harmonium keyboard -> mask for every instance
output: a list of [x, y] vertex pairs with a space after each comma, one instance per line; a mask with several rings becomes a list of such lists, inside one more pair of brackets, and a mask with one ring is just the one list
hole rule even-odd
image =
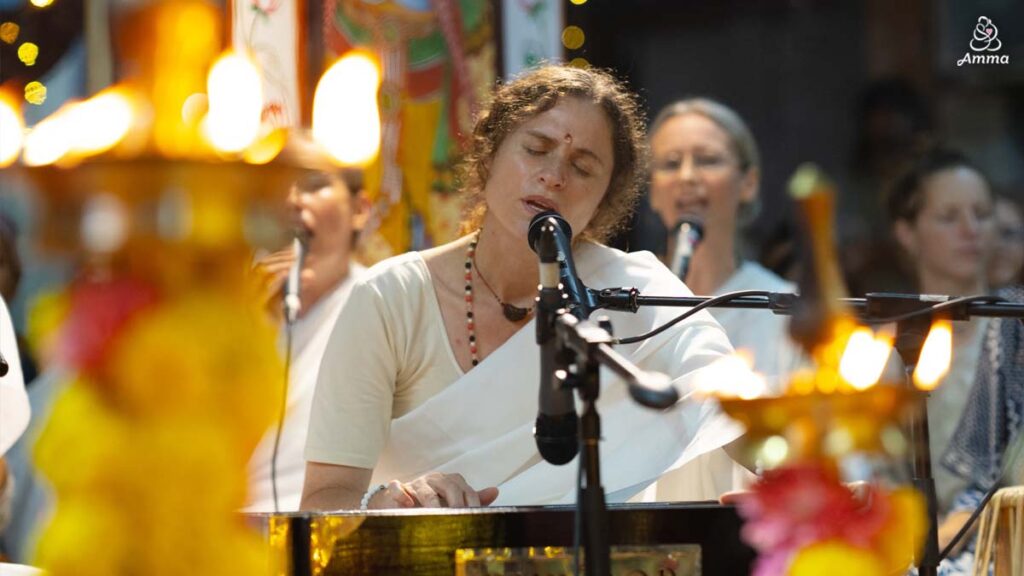
[[[401, 510], [321, 513], [251, 514], [247, 519], [261, 529], [267, 541], [275, 576], [386, 575], [463, 576], [557, 576], [573, 574], [575, 508], [571, 506], [502, 508]], [[755, 553], [740, 540], [741, 520], [733, 507], [709, 503], [681, 503], [677, 504], [630, 504], [609, 506], [609, 525], [613, 576], [636, 576], [749, 575]]]

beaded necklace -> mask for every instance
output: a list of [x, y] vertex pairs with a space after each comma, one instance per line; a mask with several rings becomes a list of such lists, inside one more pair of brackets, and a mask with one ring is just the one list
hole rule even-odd
[[[465, 266], [465, 293], [467, 328], [472, 365], [475, 366], [479, 363], [477, 342], [475, 330], [473, 279], [473, 269], [475, 265], [475, 252], [483, 229], [477, 231], [475, 236], [468, 245]], [[526, 308], [516, 306], [502, 301], [481, 273], [477, 266], [476, 272], [485, 286], [502, 308], [503, 315], [511, 322], [516, 323], [523, 321], [533, 310], [533, 306]]]
[[469, 348], [471, 355], [471, 363], [473, 367], [477, 366], [479, 362], [475, 328], [473, 301], [472, 272], [475, 251], [481, 234], [478, 232], [475, 238], [469, 243], [467, 251], [467, 256], [465, 264], [465, 290], [466, 316]]

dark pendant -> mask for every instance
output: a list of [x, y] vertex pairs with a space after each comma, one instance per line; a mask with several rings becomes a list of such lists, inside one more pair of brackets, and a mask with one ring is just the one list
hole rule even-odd
[[531, 309], [529, 308], [523, 308], [507, 303], [501, 302], [503, 314], [510, 322], [519, 322], [526, 318]]

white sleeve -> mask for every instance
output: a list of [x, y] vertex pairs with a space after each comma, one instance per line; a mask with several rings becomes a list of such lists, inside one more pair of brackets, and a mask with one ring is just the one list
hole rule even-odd
[[311, 411], [305, 454], [306, 461], [373, 469], [385, 445], [390, 427], [398, 366], [385, 298], [374, 285], [361, 282], [355, 285], [337, 320], [330, 337], [321, 363]]
[[4, 301], [0, 297], [0, 352], [9, 367], [6, 375], [0, 376], [0, 457], [8, 450], [26, 429], [30, 415], [30, 407], [24, 381], [13, 324]]

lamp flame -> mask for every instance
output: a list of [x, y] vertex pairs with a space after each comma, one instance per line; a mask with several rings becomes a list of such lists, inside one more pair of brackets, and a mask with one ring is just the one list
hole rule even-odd
[[259, 134], [263, 102], [263, 91], [262, 82], [258, 68], [250, 59], [232, 52], [228, 52], [216, 61], [210, 71], [208, 78], [208, 101], [209, 111], [205, 121], [205, 134], [210, 143], [219, 151], [229, 153], [241, 151], [251, 144]]
[[18, 105], [4, 94], [0, 93], [0, 168], [8, 166], [16, 160], [21, 150], [24, 139], [24, 126]]
[[69, 103], [37, 124], [25, 139], [24, 163], [30, 166], [41, 166], [55, 163], [68, 156], [85, 157], [99, 154], [109, 150], [121, 142], [131, 129], [135, 120], [137, 107], [134, 96], [125, 88], [115, 87], [101, 92], [89, 99], [81, 102]]
[[764, 396], [768, 389], [767, 384], [763, 376], [753, 371], [752, 367], [753, 363], [752, 356], [744, 350], [738, 350], [735, 354], [720, 358], [698, 372], [696, 380], [696, 390], [699, 395], [706, 396], [715, 396], [721, 398], [739, 398], [745, 400], [750, 400]]
[[127, 135], [133, 124], [137, 107], [133, 96], [125, 88], [112, 88], [103, 91], [83, 102], [77, 104], [69, 109], [68, 126], [71, 130], [72, 151], [83, 156], [97, 155], [114, 147]]
[[842, 378], [857, 390], [865, 390], [876, 384], [881, 376], [887, 362], [892, 349], [892, 338], [885, 334], [875, 335], [868, 327], [861, 327], [854, 330], [850, 336], [840, 362], [839, 371]]
[[951, 361], [952, 351], [952, 330], [951, 321], [944, 319], [934, 321], [923, 345], [917, 364], [913, 373], [913, 380], [916, 387], [922, 390], [928, 391], [936, 388], [943, 377], [948, 373]]
[[69, 113], [70, 107], [65, 106], [58, 110], [35, 125], [26, 136], [24, 141], [23, 162], [29, 166], [42, 166], [52, 164], [60, 160], [71, 150], [72, 140], [66, 136], [70, 129], [71, 114]]
[[337, 162], [344, 165], [365, 165], [374, 159], [380, 148], [381, 129], [377, 98], [381, 78], [377, 63], [364, 53], [353, 51], [340, 59], [328, 69], [319, 82], [315, 93], [312, 114], [312, 135]]

